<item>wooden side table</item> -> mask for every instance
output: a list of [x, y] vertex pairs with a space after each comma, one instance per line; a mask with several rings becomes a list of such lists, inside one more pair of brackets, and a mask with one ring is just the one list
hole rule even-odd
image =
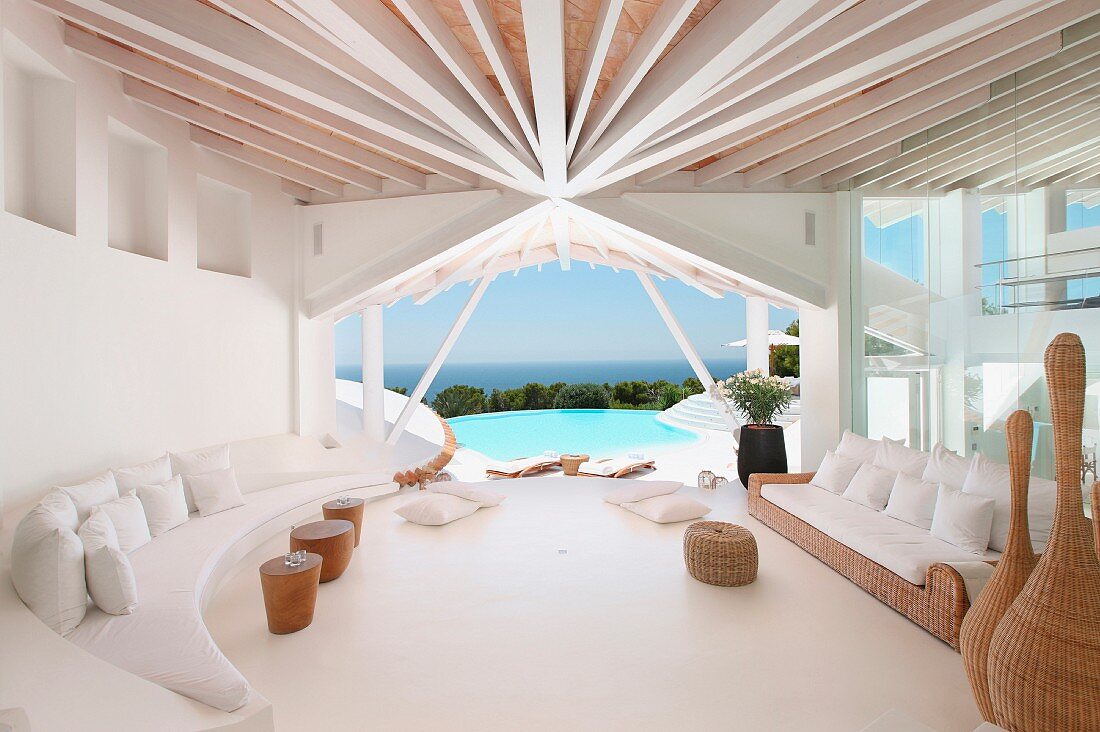
[[360, 543], [365, 502], [362, 498], [351, 498], [348, 504], [340, 504], [335, 500], [324, 503], [322, 509], [324, 519], [330, 520], [341, 519], [351, 521], [354, 525], [354, 546], [358, 547]]
[[316, 521], [293, 528], [290, 537], [290, 551], [306, 550], [308, 552], [319, 554], [323, 560], [320, 575], [320, 583], [329, 582], [341, 576], [350, 562], [354, 549], [354, 524], [350, 521], [340, 519]]
[[261, 565], [259, 569], [269, 631], [274, 634], [289, 634], [309, 626], [313, 620], [318, 586], [322, 565], [322, 556], [309, 552], [304, 562], [296, 567], [287, 567], [282, 556], [270, 560]]
[[567, 454], [562, 454], [560, 458], [565, 476], [577, 476], [580, 465], [590, 460], [590, 456], [585, 454], [579, 454], [575, 455]]

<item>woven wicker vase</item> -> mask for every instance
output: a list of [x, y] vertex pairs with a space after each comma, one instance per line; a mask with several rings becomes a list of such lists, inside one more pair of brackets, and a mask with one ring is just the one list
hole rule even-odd
[[1006, 423], [1006, 433], [1011, 481], [1011, 513], [1006, 547], [988, 583], [965, 616], [960, 631], [960, 651], [975, 699], [984, 720], [994, 722], [993, 708], [989, 693], [987, 667], [989, 645], [995, 629], [1021, 590], [1037, 563], [1030, 537], [1027, 512], [1032, 446], [1033, 424], [1029, 412], [1019, 410], [1010, 415]]
[[1053, 340], [1045, 353], [1045, 369], [1050, 396], [1054, 429], [1057, 488], [1057, 504], [1049, 542], [1036, 567], [995, 630], [990, 645], [988, 663], [989, 690], [996, 724], [1012, 732], [1086, 730], [1100, 730], [1100, 561], [1097, 557], [1091, 525], [1084, 515], [1080, 484], [1081, 444], [1085, 381], [1084, 349], [1077, 335], [1062, 333]]

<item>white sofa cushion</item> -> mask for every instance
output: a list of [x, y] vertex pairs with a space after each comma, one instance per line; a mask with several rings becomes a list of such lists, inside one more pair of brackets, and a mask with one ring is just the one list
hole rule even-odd
[[897, 473], [865, 462], [859, 467], [848, 486], [843, 493], [841, 497], [881, 512], [887, 505]]
[[931, 530], [931, 535], [972, 553], [983, 554], [989, 547], [990, 530], [992, 526], [995, 503], [994, 499], [962, 492], [941, 484], [939, 490]]
[[856, 434], [846, 429], [835, 451], [838, 455], [864, 463], [872, 463], [881, 442], [880, 440], [873, 440]]
[[827, 451], [819, 468], [809, 483], [839, 495], [844, 493], [862, 463], [855, 459], [843, 457], [831, 451]]
[[899, 473], [892, 488], [889, 500], [884, 512], [887, 515], [923, 529], [930, 529], [934, 513], [938, 492], [939, 484], [920, 480], [904, 473]]
[[85, 616], [88, 601], [84, 567], [84, 553], [82, 543], [67, 522], [67, 509], [51, 494], [48, 506], [41, 503], [32, 508], [16, 527], [11, 552], [11, 569], [13, 585], [22, 600], [33, 613], [58, 634], [66, 635], [77, 627]]
[[877, 449], [873, 463], [877, 466], [898, 473], [903, 473], [918, 478], [923, 475], [930, 457], [929, 453], [907, 447], [899, 443], [884, 439]]
[[76, 532], [80, 524], [76, 507], [68, 495], [58, 489], [54, 489], [37, 504], [47, 511], [53, 514], [60, 524], [72, 531]]
[[427, 526], [440, 526], [469, 516], [476, 512], [480, 507], [477, 502], [458, 497], [454, 495], [439, 493], [430, 493], [417, 497], [396, 508], [393, 512], [411, 523]]
[[182, 477], [176, 474], [163, 483], [152, 485], [142, 485], [137, 488], [136, 492], [144, 510], [150, 534], [155, 538], [180, 525], [187, 521], [189, 517]]
[[640, 501], [657, 496], [671, 494], [682, 488], [684, 483], [676, 481], [660, 481], [639, 480], [635, 481], [629, 481], [621, 487], [617, 488], [604, 496], [604, 501], [614, 505]]
[[119, 547], [124, 553], [129, 553], [148, 543], [151, 537], [144, 510], [140, 500], [133, 492], [95, 507], [108, 515], [117, 535]]
[[163, 456], [139, 465], [112, 470], [118, 487], [119, 493], [124, 494], [131, 491], [136, 491], [140, 486], [161, 484], [170, 479], [173, 475], [169, 456], [166, 452]]
[[[1011, 477], [1009, 467], [993, 461], [981, 454], [975, 454], [970, 464], [970, 468], [962, 487], [963, 492], [994, 499], [995, 504], [989, 547], [1003, 552], [1007, 544], [1008, 531], [1011, 512]], [[1028, 500], [1028, 516], [1029, 530], [1034, 550], [1039, 553], [1044, 550], [1050, 534], [1055, 508], [1057, 487], [1055, 481], [1033, 478], [1029, 481]]]
[[971, 465], [971, 459], [960, 456], [949, 450], [941, 443], [937, 443], [932, 451], [924, 472], [921, 477], [924, 481], [944, 484], [956, 489], [962, 489]]
[[183, 476], [183, 480], [189, 491], [200, 515], [204, 517], [244, 505], [244, 500], [236, 479], [234, 469], [231, 467], [203, 473]]
[[711, 507], [696, 500], [683, 495], [670, 494], [656, 496], [635, 502], [626, 502], [619, 505], [623, 508], [656, 523], [676, 523], [700, 518], [711, 512]]
[[427, 490], [432, 493], [453, 495], [476, 503], [481, 507], [496, 507], [507, 497], [505, 495], [473, 487], [469, 484], [457, 481], [442, 481], [429, 485]]
[[116, 482], [112, 473], [108, 471], [99, 476], [83, 483], [72, 486], [64, 486], [57, 488], [70, 498], [76, 507], [79, 523], [83, 523], [87, 518], [92, 508], [98, 505], [118, 498], [119, 494]]
[[[915, 585], [924, 586], [929, 565], [939, 562], [953, 562], [974, 561], [975, 555], [936, 538], [926, 531], [816, 487], [805, 484], [762, 485], [761, 494], [763, 498]], [[997, 559], [1000, 555], [996, 551], [985, 552], [984, 559]]]
[[132, 613], [137, 605], [137, 589], [132, 567], [125, 553], [121, 551], [117, 534], [107, 512], [98, 506], [79, 529], [78, 534], [84, 548], [86, 578], [88, 591], [97, 607], [110, 615], [126, 615]]
[[185, 477], [185, 495], [189, 512], [194, 512], [198, 510], [193, 498], [186, 480], [187, 476], [231, 468], [229, 447], [228, 443], [185, 453], [170, 453], [171, 467], [173, 474], [178, 474]]

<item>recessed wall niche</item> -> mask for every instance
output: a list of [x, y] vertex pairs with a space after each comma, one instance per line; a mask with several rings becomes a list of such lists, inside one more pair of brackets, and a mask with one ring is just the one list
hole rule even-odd
[[9, 32], [3, 32], [4, 209], [10, 213], [65, 233], [75, 234], [76, 209], [75, 192], [75, 89], [73, 83]]
[[198, 233], [197, 262], [200, 269], [247, 277], [251, 277], [251, 197], [249, 193], [199, 174], [197, 189], [197, 229]]
[[168, 260], [167, 193], [167, 151], [156, 143], [113, 119], [108, 119], [108, 244], [112, 248], [162, 260]]

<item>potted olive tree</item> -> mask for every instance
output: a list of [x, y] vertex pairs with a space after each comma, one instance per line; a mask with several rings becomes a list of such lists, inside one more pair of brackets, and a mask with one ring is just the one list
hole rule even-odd
[[787, 473], [787, 463], [783, 428], [771, 422], [792, 402], [792, 390], [781, 377], [765, 375], [760, 369], [737, 374], [717, 384], [719, 393], [729, 406], [744, 416], [746, 423], [741, 427], [738, 454], [738, 474], [743, 486], [747, 487], [749, 475], [753, 473]]

